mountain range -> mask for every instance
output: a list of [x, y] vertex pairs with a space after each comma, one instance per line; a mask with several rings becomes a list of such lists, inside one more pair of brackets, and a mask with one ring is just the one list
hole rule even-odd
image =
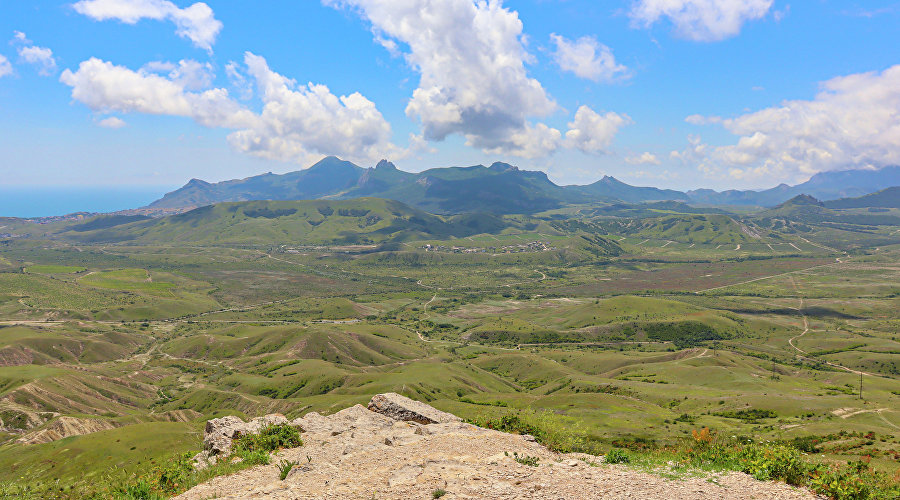
[[171, 209], [199, 207], [224, 202], [261, 200], [344, 199], [367, 197], [392, 199], [432, 213], [447, 214], [472, 212], [513, 213], [533, 213], [576, 203], [672, 201], [714, 205], [743, 205], [773, 207], [803, 193], [824, 201], [868, 195], [889, 186], [900, 186], [900, 166], [888, 167], [878, 170], [849, 170], [816, 174], [807, 182], [793, 186], [784, 184], [764, 191], [734, 190], [720, 192], [704, 189], [683, 192], [675, 190], [633, 186], [606, 175], [594, 184], [561, 186], [552, 182], [544, 172], [522, 170], [507, 163], [497, 162], [488, 167], [482, 166], [433, 168], [419, 173], [401, 171], [391, 162], [383, 160], [371, 168], [364, 168], [330, 155], [307, 169], [283, 174], [268, 173], [251, 177], [212, 183], [196, 179], [149, 205], [150, 209]]

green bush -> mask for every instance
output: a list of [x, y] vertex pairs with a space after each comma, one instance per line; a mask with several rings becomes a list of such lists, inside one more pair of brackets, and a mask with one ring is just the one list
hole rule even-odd
[[623, 450], [618, 448], [613, 448], [606, 454], [604, 458], [604, 462], [610, 464], [626, 464], [631, 462], [630, 458], [628, 454]]
[[260, 430], [259, 434], [247, 434], [239, 436], [233, 443], [233, 447], [234, 453], [238, 454], [248, 452], [261, 451], [267, 453], [286, 448], [295, 448], [303, 445], [298, 428], [285, 424], [280, 425], [269, 425]]
[[254, 465], [268, 465], [270, 462], [270, 457], [268, 452], [261, 450], [255, 450], [251, 451], [243, 450], [237, 450], [234, 454], [242, 459], [244, 464], [253, 466]]

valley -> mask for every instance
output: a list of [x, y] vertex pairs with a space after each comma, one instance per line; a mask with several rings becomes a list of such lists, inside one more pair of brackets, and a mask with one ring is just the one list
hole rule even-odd
[[[258, 201], [220, 204], [160, 219], [101, 218], [37, 225], [15, 220], [10, 225], [29, 228], [30, 237], [0, 240], [0, 491], [59, 496], [134, 473], [177, 452], [198, 449], [205, 420], [231, 413], [245, 418], [276, 412], [295, 418], [313, 410], [328, 414], [384, 392], [397, 392], [469, 419], [489, 419], [524, 412], [561, 419], [586, 447], [643, 450], [674, 444], [702, 428], [763, 442], [808, 443], [814, 461], [868, 460], [878, 470], [893, 475], [900, 459], [900, 301], [900, 236], [885, 220], [797, 202], [747, 215], [713, 209], [681, 211], [634, 204], [635, 216], [607, 215], [603, 206], [574, 205], [526, 215], [433, 215], [396, 202], [365, 198], [345, 201]], [[854, 217], [854, 223], [831, 223], [834, 217]]]

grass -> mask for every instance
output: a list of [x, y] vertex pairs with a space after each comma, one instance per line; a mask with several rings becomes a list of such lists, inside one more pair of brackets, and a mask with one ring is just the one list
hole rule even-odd
[[86, 271], [86, 268], [79, 266], [51, 265], [31, 265], [24, 269], [26, 273], [45, 274], [73, 274]]
[[296, 461], [281, 460], [277, 465], [279, 472], [279, 476], [280, 480], [284, 481], [290, 473], [293, 468], [297, 466], [300, 463]]
[[[681, 242], [662, 228], [673, 214], [658, 214], [631, 235], [619, 230], [628, 255], [592, 254], [576, 241], [581, 223], [596, 234], [603, 220], [535, 221], [525, 217], [503, 222], [511, 226], [498, 233], [447, 238], [439, 234], [416, 234], [405, 221], [397, 233], [379, 233], [370, 239], [410, 237], [391, 252], [333, 243], [360, 218], [347, 216], [302, 230], [303, 240], [291, 237], [294, 221], [234, 215], [245, 222], [188, 236], [197, 240], [184, 245], [162, 238], [183, 233], [190, 221], [155, 227], [138, 241], [102, 246], [79, 244], [79, 250], [52, 240], [14, 241], [3, 247], [4, 258], [17, 264], [0, 272], [0, 417], [35, 432], [52, 425], [49, 413], [115, 422], [115, 429], [27, 447], [15, 442], [21, 433], [0, 433], [0, 481], [8, 488], [67, 488], [85, 478], [145, 476], [171, 454], [196, 448], [203, 420], [228, 413], [249, 417], [278, 411], [292, 417], [308, 411], [332, 412], [368, 400], [372, 394], [394, 391], [503, 431], [531, 433], [552, 448], [610, 456], [612, 448], [622, 449], [633, 465], [677, 463], [689, 468], [741, 467], [769, 441], [811, 454], [801, 461], [826, 466], [801, 477], [860, 477], [844, 465], [867, 460], [868, 471], [889, 476], [897, 470], [900, 391], [898, 245], [860, 246], [897, 230], [879, 227], [870, 234], [815, 227], [802, 237], [823, 244], [858, 244], [852, 256], [831, 255], [784, 232], [770, 237], [774, 251], [759, 243], [743, 243], [740, 251], [714, 244]], [[545, 240], [554, 251], [484, 254], [423, 251], [420, 242], [485, 249]], [[690, 457], [693, 429], [714, 428], [718, 449], [739, 446], [745, 456], [716, 451], [717, 458]], [[705, 240], [738, 238], [734, 226], [724, 221], [721, 236], [708, 227], [694, 232]], [[248, 445], [242, 467], [270, 459], [263, 446]], [[85, 269], [76, 274], [19, 271], [42, 266]], [[859, 377], [825, 362], [865, 371], [863, 401], [858, 398]], [[753, 436], [757, 443], [729, 442], [723, 436]], [[703, 222], [693, 215], [683, 227], [698, 227]], [[325, 217], [317, 210], [305, 217], [316, 222]], [[146, 491], [138, 480], [129, 496]], [[292, 241], [276, 245], [284, 229]], [[812, 356], [800, 357], [789, 341]]]
[[[747, 473], [759, 480], [781, 481], [796, 486], [806, 487], [818, 494], [835, 499], [893, 498], [900, 494], [900, 481], [897, 476], [878, 471], [871, 466], [868, 459], [844, 463], [823, 463], [811, 460], [800, 448], [808, 446], [801, 441], [779, 443], [755, 442], [747, 438], [725, 438], [707, 428], [692, 431], [691, 436], [668, 446], [636, 446], [629, 453], [615, 447], [606, 453], [604, 462], [614, 464], [627, 464], [633, 461], [659, 473], [661, 464], [687, 466], [700, 470], [734, 471]], [[498, 419], [488, 419], [477, 422], [488, 427], [507, 432], [532, 434], [541, 443], [556, 451], [598, 454], [598, 444], [588, 439], [559, 416], [550, 413], [540, 414], [527, 412], [518, 414], [509, 414]], [[515, 452], [513, 456], [519, 463], [536, 466], [538, 462], [530, 457], [520, 457]]]

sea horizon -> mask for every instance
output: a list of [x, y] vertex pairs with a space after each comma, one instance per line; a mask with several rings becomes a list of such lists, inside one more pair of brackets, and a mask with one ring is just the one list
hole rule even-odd
[[78, 186], [29, 186], [7, 187], [0, 187], [0, 217], [34, 218], [65, 215], [78, 212], [105, 213], [142, 207], [158, 199], [175, 188], [164, 186], [104, 186], [100, 187]]

